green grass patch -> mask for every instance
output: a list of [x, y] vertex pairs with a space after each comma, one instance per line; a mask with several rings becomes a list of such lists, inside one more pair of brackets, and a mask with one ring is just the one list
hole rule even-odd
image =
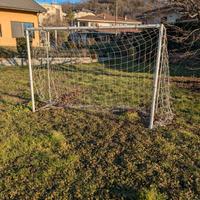
[[[142, 106], [150, 108], [152, 97], [151, 91], [153, 90], [153, 76], [152, 74], [136, 72], [132, 73], [108, 68], [99, 63], [90, 63], [92, 64], [72, 65], [61, 65], [51, 66], [55, 70], [50, 73], [51, 96], [54, 101], [57, 100], [58, 102], [57, 96], [64, 97], [60, 99], [61, 103], [64, 101], [69, 104], [98, 106], [111, 108], [116, 107], [122, 107], [124, 106], [137, 108]], [[44, 101], [49, 101], [49, 86], [47, 77], [47, 69], [41, 68], [34, 71], [33, 75], [34, 79], [35, 92], [37, 92], [36, 99]]]
[[[170, 125], [151, 131], [144, 127], [137, 113], [131, 112], [113, 116], [91, 112], [68, 109], [58, 109], [42, 110], [35, 113], [31, 113], [28, 68], [1, 68], [0, 73], [0, 187], [0, 199], [138, 199], [142, 200], [187, 199], [199, 199], [200, 190], [199, 179], [200, 172], [199, 167], [200, 125], [200, 92], [189, 89], [172, 85], [173, 109], [175, 117]], [[89, 75], [83, 82], [93, 77]]]

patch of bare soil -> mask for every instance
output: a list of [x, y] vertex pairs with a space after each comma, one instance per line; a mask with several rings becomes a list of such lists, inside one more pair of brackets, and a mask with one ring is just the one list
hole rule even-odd
[[59, 106], [61, 104], [67, 105], [66, 104], [70, 105], [75, 104], [73, 105], [78, 104], [80, 104], [82, 93], [83, 95], [86, 91], [83, 88], [77, 87], [74, 88], [69, 91], [69, 92], [64, 94], [59, 98], [58, 102]]
[[177, 86], [183, 88], [189, 89], [196, 92], [200, 92], [200, 78], [192, 77], [171, 77], [171, 82], [175, 84]]

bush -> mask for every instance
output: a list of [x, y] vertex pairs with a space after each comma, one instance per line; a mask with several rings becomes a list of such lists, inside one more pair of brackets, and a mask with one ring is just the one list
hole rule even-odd
[[0, 47], [0, 58], [12, 58], [17, 56], [17, 53], [14, 48], [12, 48]]
[[[27, 58], [28, 52], [27, 54], [27, 49], [26, 38], [18, 38], [16, 39], [17, 45], [17, 50], [20, 58]], [[30, 45], [32, 48], [32, 42], [30, 39]]]

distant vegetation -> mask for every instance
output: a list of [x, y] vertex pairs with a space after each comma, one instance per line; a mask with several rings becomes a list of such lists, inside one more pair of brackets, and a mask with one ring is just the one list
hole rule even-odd
[[[122, 17], [127, 16], [130, 18], [132, 18], [136, 16], [138, 14], [145, 11], [155, 7], [163, 5], [164, 4], [160, 1], [154, 0], [146, 0], [148, 1], [140, 0], [118, 0], [118, 15]], [[92, 11], [95, 13], [109, 12], [109, 13], [114, 15], [115, 13], [115, 0], [111, 1], [93, 0], [84, 0], [86, 1], [82, 1], [79, 3], [72, 4], [67, 2], [62, 5], [64, 11], [68, 12], [72, 10], [81, 10], [82, 8], [91, 10]]]

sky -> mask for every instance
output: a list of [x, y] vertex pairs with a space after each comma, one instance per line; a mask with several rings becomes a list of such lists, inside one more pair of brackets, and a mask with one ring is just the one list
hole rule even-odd
[[40, 3], [50, 3], [54, 2], [59, 3], [67, 2], [74, 3], [81, 1], [79, 0], [36, 0]]

